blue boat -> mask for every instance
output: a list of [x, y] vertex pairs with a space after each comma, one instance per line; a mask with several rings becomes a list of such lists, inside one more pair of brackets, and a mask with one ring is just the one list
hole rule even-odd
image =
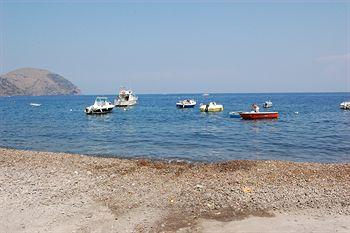
[[238, 112], [230, 112], [229, 114], [231, 118], [241, 118], [240, 113], [243, 113], [240, 111]]

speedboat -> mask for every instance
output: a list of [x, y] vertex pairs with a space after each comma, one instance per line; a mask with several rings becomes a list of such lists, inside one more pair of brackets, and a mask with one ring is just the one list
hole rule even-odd
[[38, 107], [42, 105], [38, 103], [30, 103], [31, 106]]
[[223, 105], [218, 104], [215, 102], [211, 102], [208, 104], [201, 104], [200, 109], [201, 112], [219, 112], [224, 110]]
[[340, 104], [340, 108], [345, 110], [349, 110], [350, 108], [350, 101], [346, 101], [348, 102], [343, 102]]
[[95, 100], [94, 104], [90, 106], [85, 108], [85, 113], [88, 114], [102, 114], [109, 113], [113, 110], [114, 106], [108, 99], [107, 97], [97, 97]]
[[122, 87], [119, 93], [114, 102], [115, 106], [118, 107], [123, 107], [132, 106], [137, 104], [138, 98], [132, 91], [133, 90], [128, 90]]
[[277, 119], [279, 117], [279, 113], [277, 112], [257, 112], [253, 111], [251, 112], [243, 112], [239, 113], [242, 119], [243, 118], [245, 120], [250, 120], [267, 119]]
[[195, 107], [196, 103], [196, 101], [189, 99], [185, 99], [187, 100], [183, 100], [176, 103], [176, 106], [179, 108], [191, 108]]
[[241, 118], [240, 113], [243, 113], [241, 112], [230, 112], [229, 114], [231, 118]]
[[263, 103], [263, 107], [265, 108], [269, 108], [273, 106], [272, 102], [271, 101], [267, 101]]

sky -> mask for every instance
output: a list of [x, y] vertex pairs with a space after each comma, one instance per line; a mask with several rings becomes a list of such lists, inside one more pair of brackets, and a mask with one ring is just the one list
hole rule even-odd
[[209, 93], [300, 92], [325, 92], [350, 91], [350, 1], [332, 1], [328, 2], [314, 1], [271, 1], [267, 2], [255, 1], [246, 2], [236, 1], [226, 2], [174, 1], [170, 2], [84, 1], [0, 1], [0, 73], [3, 74], [18, 68], [27, 67], [47, 69], [63, 76], [74, 83], [86, 94], [115, 94], [122, 85], [131, 88], [137, 93]]

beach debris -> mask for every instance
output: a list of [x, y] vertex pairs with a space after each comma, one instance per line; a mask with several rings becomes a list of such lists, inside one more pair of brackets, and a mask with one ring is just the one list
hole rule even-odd
[[200, 184], [197, 184], [195, 187], [196, 189], [200, 191], [201, 190], [205, 187], [204, 186]]
[[251, 193], [252, 192], [252, 188], [249, 187], [245, 187], [242, 189], [244, 193]]

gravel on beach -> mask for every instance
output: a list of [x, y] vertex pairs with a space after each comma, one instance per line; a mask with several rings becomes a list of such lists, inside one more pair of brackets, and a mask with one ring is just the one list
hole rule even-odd
[[[295, 212], [309, 213], [315, 215], [350, 215], [350, 163], [331, 164], [309, 163], [300, 163], [284, 161], [249, 161], [241, 160], [218, 163], [195, 163], [156, 161], [141, 159], [106, 158], [71, 154], [28, 151], [0, 148], [0, 218], [5, 224], [2, 229], [14, 232], [37, 231], [49, 231], [61, 223], [63, 231], [71, 230], [66, 222], [67, 217], [73, 221], [76, 217], [81, 222], [82, 215], [86, 222], [85, 226], [81, 228], [81, 232], [89, 231], [89, 224], [95, 224], [95, 227], [103, 227], [102, 220], [114, 221], [114, 226], [118, 225], [129, 229], [131, 223], [136, 232], [172, 232], [182, 228], [195, 225], [196, 221], [201, 218], [228, 221], [244, 218], [248, 216], [272, 216], [276, 213]], [[34, 218], [38, 221], [36, 226], [29, 225]]]

